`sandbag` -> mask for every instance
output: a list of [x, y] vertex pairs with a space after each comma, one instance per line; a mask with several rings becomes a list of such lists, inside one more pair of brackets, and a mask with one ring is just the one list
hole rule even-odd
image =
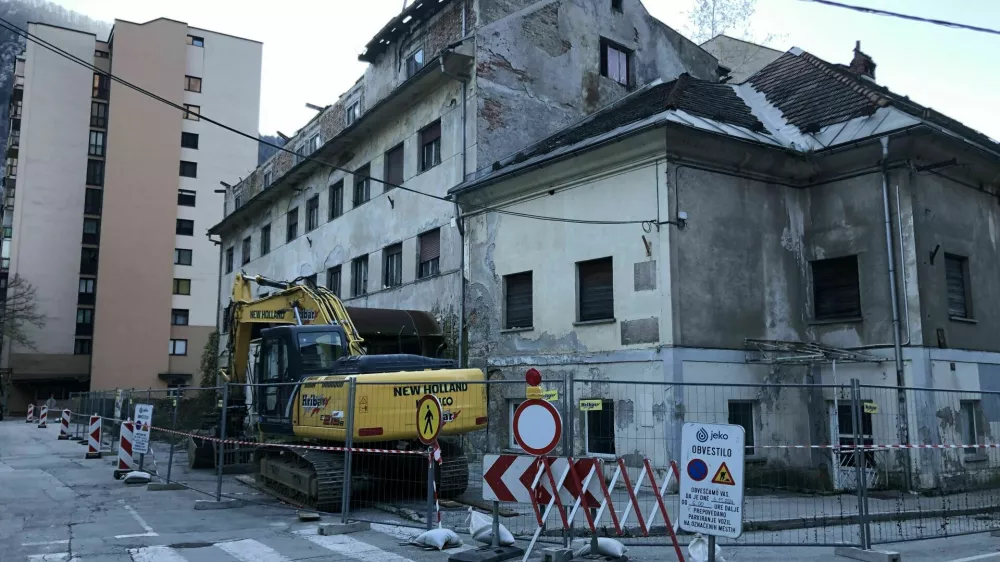
[[440, 550], [461, 546], [463, 542], [454, 531], [448, 529], [440, 528], [430, 530], [423, 533], [410, 542], [415, 545]]
[[[471, 506], [469, 509], [469, 531], [475, 541], [489, 545], [493, 544], [493, 518], [475, 511]], [[501, 524], [499, 526], [499, 544], [502, 546], [510, 546], [514, 544], [515, 540], [513, 536], [506, 527]]]
[[[707, 562], [709, 557], [709, 551], [708, 540], [699, 534], [688, 544], [689, 562]], [[716, 562], [727, 562], [723, 556], [721, 547], [715, 545], [715, 558]]]
[[[621, 542], [611, 538], [599, 537], [597, 541], [597, 554], [612, 558], [622, 558], [628, 550]], [[591, 543], [592, 539], [589, 538], [585, 539], [579, 539], [573, 542], [577, 545], [574, 551], [574, 557], [579, 557], [591, 554]]]

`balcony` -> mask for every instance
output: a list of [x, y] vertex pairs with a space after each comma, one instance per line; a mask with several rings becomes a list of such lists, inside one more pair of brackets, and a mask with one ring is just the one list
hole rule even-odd
[[12, 101], [9, 106], [9, 117], [12, 119], [21, 119], [22, 113], [23, 101]]
[[25, 80], [23, 75], [16, 75], [14, 81], [14, 87], [17, 88], [23, 88]]
[[4, 172], [4, 177], [9, 178], [16, 178], [17, 172], [17, 165], [18, 163], [17, 158], [8, 157], [6, 161]]

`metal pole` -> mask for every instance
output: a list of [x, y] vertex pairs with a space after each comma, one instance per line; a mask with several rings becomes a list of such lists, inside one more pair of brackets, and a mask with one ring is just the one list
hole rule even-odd
[[[572, 460], [574, 449], [572, 437], [572, 428], [573, 422], [571, 405], [569, 399], [569, 390], [572, 374], [568, 374], [563, 376], [563, 399], [562, 416], [564, 421], [562, 426], [570, 428], [563, 433], [563, 450], [565, 455]], [[570, 548], [575, 532], [575, 527], [571, 521], [568, 529], [564, 529], [562, 533], [563, 539], [563, 548]], [[569, 507], [563, 507], [564, 516], [568, 518], [569, 512]]]
[[708, 562], [716, 562], [715, 548], [716, 550], [716, 537], [713, 535], [708, 535]]
[[[170, 439], [170, 445], [166, 480], [166, 484], [170, 483], [172, 468], [172, 464], [174, 453], [176, 434], [171, 434]], [[177, 416], [178, 410], [178, 397], [174, 396], [173, 401], [172, 423], [171, 430], [176, 431]]]
[[[139, 471], [143, 471], [144, 458], [145, 454], [140, 452], [139, 465]], [[147, 388], [146, 403], [149, 404], [151, 397], [151, 388]], [[147, 440], [147, 448], [149, 445], [149, 440]]]
[[492, 509], [492, 537], [491, 546], [496, 547], [500, 547], [499, 536], [499, 532], [500, 524], [499, 520], [500, 514], [500, 501], [494, 501]]
[[342, 504], [341, 508], [342, 518], [342, 523], [346, 524], [349, 520], [350, 510], [352, 471], [352, 453], [355, 419], [356, 378], [349, 379], [348, 394], [348, 400], [345, 424], [346, 426], [346, 433], [344, 457], [344, 479], [342, 491]]
[[864, 471], [862, 466], [864, 461], [864, 455], [861, 449], [860, 429], [861, 419], [860, 411], [861, 407], [860, 400], [860, 383], [858, 379], [851, 379], [851, 392], [852, 398], [851, 403], [853, 434], [855, 471], [856, 475], [856, 489], [858, 505], [858, 518], [859, 536], [861, 543], [861, 548], [867, 550], [869, 543], [866, 534], [863, 489], [865, 485], [863, 475]]
[[429, 448], [427, 454], [427, 460], [428, 464], [427, 469], [427, 522], [426, 526], [427, 530], [431, 530], [433, 528], [434, 510], [435, 505], [434, 498], [434, 461], [433, 448]]
[[219, 449], [217, 463], [217, 480], [216, 501], [221, 503], [222, 483], [222, 477], [224, 461], [224, 451], [226, 435], [226, 426], [228, 403], [228, 383], [223, 383], [223, 389], [222, 408], [220, 428], [220, 440], [218, 443]]

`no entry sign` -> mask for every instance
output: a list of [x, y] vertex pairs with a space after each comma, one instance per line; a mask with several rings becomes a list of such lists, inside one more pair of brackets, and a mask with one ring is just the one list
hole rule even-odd
[[514, 413], [513, 422], [513, 431], [515, 440], [522, 449], [529, 454], [537, 456], [543, 456], [555, 449], [561, 439], [562, 425], [561, 417], [557, 409], [548, 401], [537, 399], [522, 402]]
[[684, 423], [682, 430], [682, 459], [679, 491], [680, 501], [679, 526], [686, 531], [701, 533], [706, 535], [736, 538], [742, 535], [744, 490], [744, 454], [745, 432], [743, 426], [718, 424]]

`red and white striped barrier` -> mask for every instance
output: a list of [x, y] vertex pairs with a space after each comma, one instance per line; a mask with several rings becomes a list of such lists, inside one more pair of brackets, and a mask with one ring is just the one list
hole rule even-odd
[[41, 408], [41, 412], [39, 420], [38, 428], [46, 428], [47, 426], [48, 406], [44, 404]]
[[101, 417], [95, 414], [90, 417], [88, 436], [88, 451], [85, 456], [86, 459], [99, 459], [102, 457], [101, 448], [102, 424]]
[[60, 428], [60, 432], [58, 438], [60, 440], [67, 440], [70, 438], [69, 425], [70, 425], [71, 413], [69, 409], [63, 409], [61, 415]]
[[26, 423], [31, 423], [35, 420], [33, 420], [34, 416], [34, 404], [29, 404], [28, 406], [26, 418]]
[[129, 472], [133, 471], [133, 448], [132, 444], [134, 428], [134, 424], [131, 420], [127, 420], [121, 423], [120, 438], [118, 450], [116, 470], [115, 468], [114, 475], [116, 481]]

